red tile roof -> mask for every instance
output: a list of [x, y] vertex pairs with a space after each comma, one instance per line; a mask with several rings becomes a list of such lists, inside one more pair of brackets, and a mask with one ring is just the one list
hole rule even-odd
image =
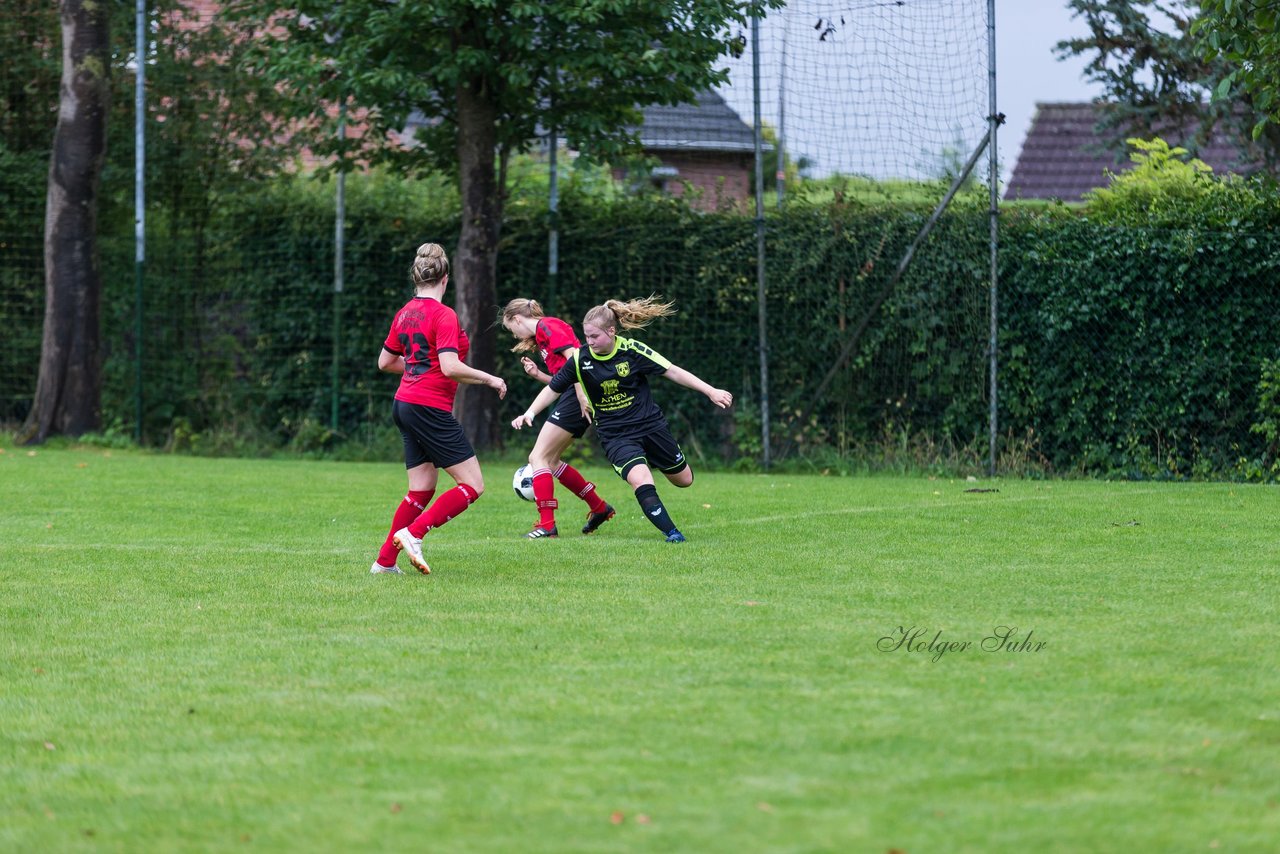
[[[1036, 113], [1019, 155], [1005, 194], [1005, 199], [1060, 199], [1064, 201], [1080, 201], [1086, 191], [1107, 185], [1106, 171], [1119, 173], [1135, 166], [1126, 154], [1118, 155], [1106, 146], [1107, 140], [1096, 132], [1095, 128], [1101, 118], [1100, 105], [1093, 103], [1038, 103]], [[1239, 152], [1224, 133], [1216, 131], [1207, 145], [1197, 147], [1193, 140], [1196, 128], [1190, 127], [1157, 134], [1171, 144], [1184, 146], [1214, 169], [1215, 174], [1250, 171], [1241, 162]]]

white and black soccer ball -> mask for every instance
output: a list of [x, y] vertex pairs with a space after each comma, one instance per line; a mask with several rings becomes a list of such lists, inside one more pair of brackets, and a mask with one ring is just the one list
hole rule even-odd
[[533, 480], [533, 471], [531, 465], [525, 464], [516, 470], [513, 477], [513, 489], [516, 495], [526, 501], [534, 501]]

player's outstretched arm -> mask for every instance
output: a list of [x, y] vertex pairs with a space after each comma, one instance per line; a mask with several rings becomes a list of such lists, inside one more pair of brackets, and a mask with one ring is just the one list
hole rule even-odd
[[518, 430], [525, 426], [532, 426], [534, 417], [558, 398], [559, 394], [549, 386], [545, 386], [539, 393], [527, 410], [511, 422], [514, 429]]
[[484, 385], [494, 389], [498, 392], [500, 399], [505, 397], [506, 389], [506, 382], [498, 377], [467, 365], [459, 359], [456, 352], [446, 351], [437, 354], [441, 371], [445, 376], [464, 384]]
[[719, 408], [728, 408], [733, 402], [733, 395], [726, 390], [712, 387], [692, 373], [676, 365], [672, 365], [663, 375], [676, 383], [704, 394]]

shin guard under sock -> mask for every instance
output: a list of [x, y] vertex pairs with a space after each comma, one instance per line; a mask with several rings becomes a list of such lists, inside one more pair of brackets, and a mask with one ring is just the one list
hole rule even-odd
[[658, 496], [655, 485], [645, 484], [635, 489], [635, 495], [647, 519], [665, 535], [674, 530], [675, 526]]
[[398, 550], [392, 541], [392, 537], [395, 532], [407, 526], [417, 518], [425, 509], [434, 494], [434, 489], [425, 491], [409, 491], [395, 511], [389, 532], [386, 539], [379, 552], [377, 560], [382, 566], [393, 566], [397, 561]]
[[465, 484], [461, 484], [441, 494], [430, 507], [408, 526], [410, 533], [414, 536], [420, 538], [433, 528], [437, 528], [464, 512], [479, 496], [475, 489]]
[[550, 471], [545, 468], [538, 468], [533, 473], [533, 487], [535, 502], [539, 512], [539, 525], [547, 530], [551, 530], [555, 525], [555, 513], [558, 503], [554, 496], [554, 487], [555, 481]]
[[588, 504], [590, 511], [594, 513], [601, 512], [605, 509], [606, 503], [597, 493], [594, 484], [588, 481], [573, 467], [566, 463], [561, 462], [554, 472], [554, 476], [565, 488]]

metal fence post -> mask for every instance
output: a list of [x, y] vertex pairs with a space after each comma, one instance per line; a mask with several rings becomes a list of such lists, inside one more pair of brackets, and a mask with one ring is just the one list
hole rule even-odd
[[989, 230], [990, 264], [989, 307], [990, 312], [989, 343], [989, 451], [988, 475], [992, 476], [996, 474], [998, 421], [997, 349], [998, 339], [998, 230], [999, 204], [999, 171], [997, 143], [997, 130], [1004, 117], [997, 112], [996, 81], [995, 0], [988, 0], [988, 37], [989, 135], [988, 149], [989, 167]]
[[136, 0], [135, 10], [136, 26], [135, 49], [135, 307], [135, 413], [134, 440], [140, 444], [142, 439], [144, 404], [143, 381], [143, 296], [145, 272], [145, 80], [147, 33], [146, 0]]
[[752, 19], [752, 56], [755, 180], [755, 225], [757, 241], [757, 290], [759, 341], [762, 466], [767, 470], [771, 464], [770, 415], [769, 406], [766, 286], [766, 263], [764, 204], [762, 120], [760, 85], [760, 47], [759, 32], [761, 19], [757, 13]]
[[[336, 180], [335, 242], [333, 300], [333, 331], [331, 381], [331, 430], [337, 433], [339, 424], [341, 308], [341, 295], [344, 289], [345, 219], [345, 169], [341, 168], [345, 161], [340, 161], [340, 167]], [[346, 103], [345, 98], [339, 107], [337, 132], [340, 144], [345, 140]]]
[[548, 249], [548, 285], [545, 310], [550, 313], [555, 313], [559, 255], [558, 239], [559, 235], [558, 202], [559, 201], [557, 155], [558, 141], [556, 127], [549, 129], [549, 148]]

